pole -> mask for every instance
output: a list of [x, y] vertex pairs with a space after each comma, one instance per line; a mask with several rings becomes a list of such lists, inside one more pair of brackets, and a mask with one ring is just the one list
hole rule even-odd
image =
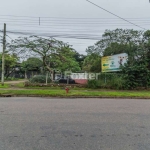
[[2, 59], [2, 70], [1, 83], [3, 87], [4, 85], [4, 73], [5, 69], [4, 71], [5, 61], [5, 56], [6, 42], [6, 25], [4, 22], [4, 26], [3, 37], [3, 46]]
[[41, 21], [40, 16], [39, 18], [39, 27], [41, 23]]
[[46, 70], [46, 86], [48, 82], [48, 72]]

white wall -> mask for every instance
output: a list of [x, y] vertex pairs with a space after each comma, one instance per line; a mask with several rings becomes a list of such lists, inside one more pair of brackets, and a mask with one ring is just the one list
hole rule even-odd
[[71, 73], [70, 77], [73, 79], [88, 79], [86, 80], [91, 79], [97, 79], [97, 77], [99, 73]]

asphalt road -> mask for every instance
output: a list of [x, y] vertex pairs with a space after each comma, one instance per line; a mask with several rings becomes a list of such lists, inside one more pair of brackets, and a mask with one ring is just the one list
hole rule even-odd
[[0, 150], [150, 150], [150, 100], [146, 100], [110, 99], [61, 99], [39, 98], [0, 98]]

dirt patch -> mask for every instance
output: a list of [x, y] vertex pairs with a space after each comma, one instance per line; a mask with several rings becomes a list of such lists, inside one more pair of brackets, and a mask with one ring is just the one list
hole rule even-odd
[[7, 81], [4, 83], [9, 84], [15, 84], [27, 82], [29, 80], [18, 80], [16, 81]]

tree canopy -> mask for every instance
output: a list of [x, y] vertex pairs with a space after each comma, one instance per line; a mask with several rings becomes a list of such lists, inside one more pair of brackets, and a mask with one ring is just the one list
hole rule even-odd
[[[15, 70], [18, 66], [19, 64], [18, 65], [19, 58], [14, 54], [7, 54], [6, 52], [5, 57], [5, 68], [4, 66], [5, 70], [5, 77], [8, 78]], [[0, 60], [2, 60], [2, 53], [0, 53]], [[1, 70], [1, 65], [0, 68]]]
[[55, 69], [60, 69], [61, 71], [68, 70], [80, 70], [79, 63], [75, 61], [74, 56], [76, 52], [75, 51], [70, 45], [61, 41], [57, 40], [53, 38], [49, 38], [49, 39], [41, 37], [35, 36], [32, 36], [28, 37], [21, 37], [13, 41], [9, 45], [9, 51], [17, 53], [20, 57], [27, 57], [25, 58], [32, 57], [37, 57], [41, 59], [44, 67], [49, 71], [52, 72], [54, 68]]

